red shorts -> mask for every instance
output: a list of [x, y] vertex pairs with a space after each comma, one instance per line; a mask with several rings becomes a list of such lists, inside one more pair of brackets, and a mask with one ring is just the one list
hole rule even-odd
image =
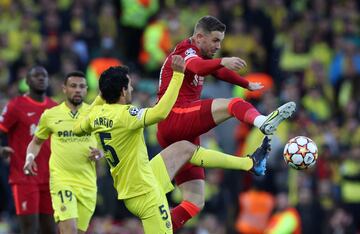
[[[200, 140], [199, 136], [207, 132], [216, 126], [212, 116], [211, 107], [213, 99], [204, 99], [206, 100], [201, 100], [179, 106], [174, 107], [166, 119], [158, 124], [158, 128], [157, 137], [160, 145], [164, 148], [180, 140], [186, 140], [198, 145], [200, 144]], [[175, 181], [178, 185], [187, 181], [198, 179], [205, 179], [204, 168], [187, 163], [179, 171], [175, 177]]]
[[12, 184], [11, 187], [12, 191], [17, 215], [45, 214], [53, 215], [53, 212], [51, 200], [49, 188], [49, 184]]

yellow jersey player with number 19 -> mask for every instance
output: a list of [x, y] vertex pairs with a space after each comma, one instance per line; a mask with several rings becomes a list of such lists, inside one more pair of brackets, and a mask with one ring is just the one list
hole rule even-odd
[[37, 168], [34, 160], [38, 153], [42, 143], [51, 136], [51, 153], [49, 165], [50, 169], [50, 188], [55, 221], [59, 223], [60, 233], [85, 233], [92, 215], [95, 209], [97, 189], [95, 163], [88, 158], [90, 152], [89, 147], [96, 147], [97, 145], [95, 137], [89, 133], [80, 137], [75, 135], [72, 130], [75, 122], [85, 111], [89, 106], [83, 102], [87, 88], [86, 80], [84, 74], [76, 71], [68, 74], [65, 79], [63, 87], [63, 91], [66, 96], [66, 101], [55, 107], [44, 112], [41, 118], [33, 139], [28, 146], [26, 159], [24, 170], [28, 170], [32, 176], [37, 173]]

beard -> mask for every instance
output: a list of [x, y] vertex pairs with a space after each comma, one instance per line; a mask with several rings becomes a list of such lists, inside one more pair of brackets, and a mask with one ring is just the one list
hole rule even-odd
[[76, 99], [73, 98], [69, 99], [69, 101], [72, 105], [77, 106], [82, 104], [83, 100], [82, 98], [80, 99]]

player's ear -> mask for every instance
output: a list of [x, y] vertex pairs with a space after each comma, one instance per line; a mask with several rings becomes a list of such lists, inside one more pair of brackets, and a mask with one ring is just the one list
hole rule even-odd
[[199, 40], [203, 38], [205, 36], [200, 32], [198, 32], [195, 34], [196, 40]]
[[124, 86], [121, 91], [121, 92], [120, 96], [124, 96], [125, 98], [126, 94], [126, 89]]

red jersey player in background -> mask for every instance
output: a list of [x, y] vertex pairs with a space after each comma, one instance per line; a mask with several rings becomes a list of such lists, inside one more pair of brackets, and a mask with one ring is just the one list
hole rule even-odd
[[[185, 77], [176, 102], [171, 112], [165, 120], [159, 123], [157, 135], [160, 145], [164, 148], [177, 141], [184, 140], [199, 144], [199, 136], [232, 117], [257, 127], [266, 135], [272, 134], [283, 119], [289, 118], [295, 110], [297, 104], [290, 102], [285, 104], [267, 116], [262, 115], [249, 103], [240, 98], [226, 99], [221, 98], [200, 100], [205, 75], [212, 75], [219, 79], [242, 87], [251, 90], [257, 90], [263, 87], [261, 83], [249, 82], [235, 72], [247, 65], [244, 61], [237, 57], [212, 58], [220, 48], [225, 32], [226, 26], [217, 19], [211, 16], [205, 16], [197, 22], [192, 37], [180, 42], [164, 62], [160, 75], [160, 86], [157, 98], [161, 99], [169, 84], [173, 72], [171, 68], [171, 56], [180, 54], [185, 60], [186, 64]], [[182, 193], [183, 202], [171, 211], [173, 226], [174, 231], [180, 228], [188, 220], [200, 212], [204, 205], [204, 169], [187, 163], [176, 175], [175, 180]]]
[[29, 87], [29, 93], [10, 100], [4, 109], [0, 118], [0, 132], [7, 135], [8, 141], [8, 146], [0, 148], [0, 153], [2, 157], [10, 157], [10, 168], [9, 183], [11, 186], [16, 212], [20, 222], [20, 228], [22, 233], [30, 234], [41, 233], [55, 233], [55, 225], [49, 189], [49, 168], [48, 164], [50, 155], [50, 145], [48, 140], [42, 147], [39, 157], [36, 159], [39, 172], [37, 176], [28, 176], [24, 174], [23, 167], [25, 162], [27, 146], [32, 138], [41, 115], [46, 110], [58, 104], [46, 96], [46, 91], [48, 87], [48, 74], [45, 68], [38, 66], [34, 66], [27, 74], [26, 81]]

